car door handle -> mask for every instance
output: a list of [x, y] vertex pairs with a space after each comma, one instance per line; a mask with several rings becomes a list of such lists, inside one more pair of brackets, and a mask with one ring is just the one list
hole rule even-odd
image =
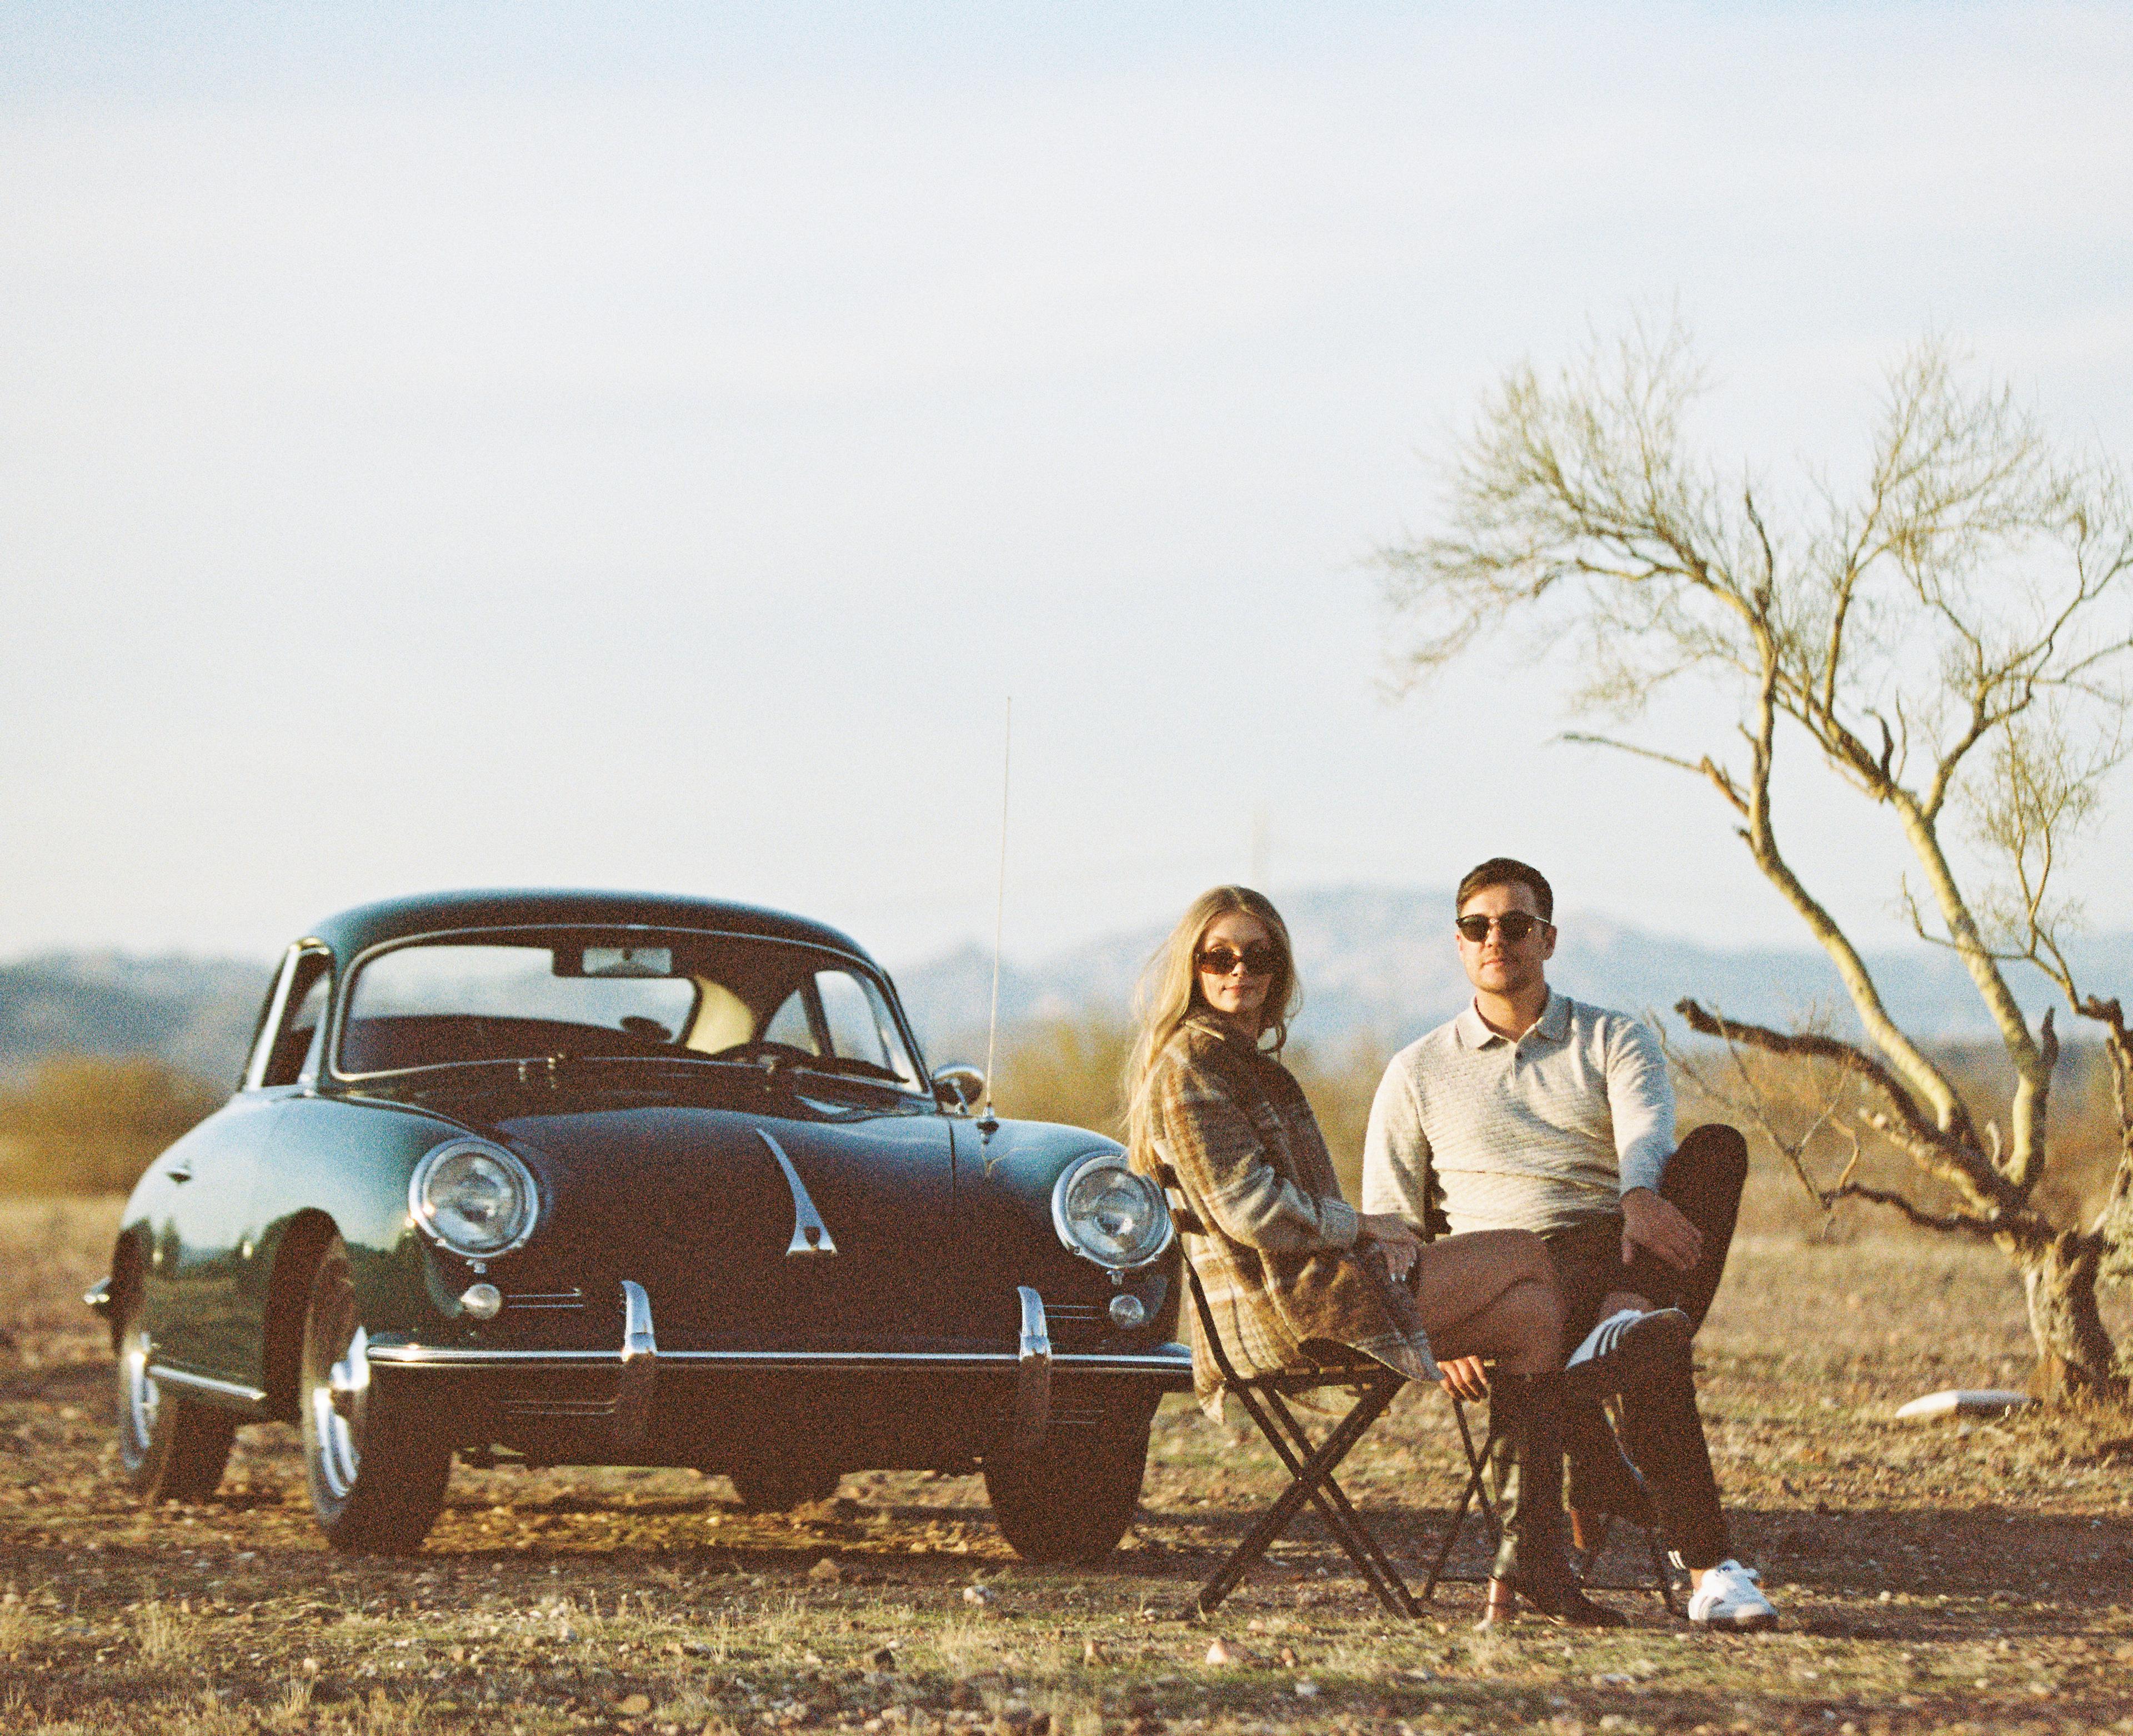
[[194, 1171], [188, 1162], [181, 1162], [173, 1165], [165, 1172], [168, 1179], [175, 1183], [183, 1183], [193, 1179]]

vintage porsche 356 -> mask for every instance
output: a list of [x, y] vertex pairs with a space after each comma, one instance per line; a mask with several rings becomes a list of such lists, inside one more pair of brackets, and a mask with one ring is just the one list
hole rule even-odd
[[1157, 1400], [1191, 1380], [1177, 1325], [1177, 1258], [1163, 1199], [1109, 1140], [1077, 1128], [972, 1118], [983, 1081], [971, 1068], [926, 1069], [888, 977], [854, 941], [823, 925], [744, 906], [670, 897], [491, 891], [410, 898], [344, 912], [290, 947], [268, 996], [240, 1088], [229, 1103], [158, 1157], [128, 1200], [108, 1275], [87, 1297], [111, 1325], [121, 1457], [137, 1488], [152, 1497], [203, 1498], [219, 1484], [238, 1424], [276, 1418], [298, 1426], [316, 1517], [337, 1547], [397, 1551], [417, 1546], [440, 1512], [455, 1450], [478, 1462], [681, 1465], [729, 1475], [744, 1503], [772, 1509], [827, 1495], [846, 1469], [980, 1468], [998, 1522], [1014, 1548], [1033, 1560], [1091, 1559], [1111, 1551], [1133, 1519]]

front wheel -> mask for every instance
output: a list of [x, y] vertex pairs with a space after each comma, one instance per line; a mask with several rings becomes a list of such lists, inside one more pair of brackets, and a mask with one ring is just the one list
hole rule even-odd
[[162, 1392], [148, 1371], [152, 1351], [137, 1282], [123, 1290], [114, 1393], [121, 1463], [132, 1488], [150, 1500], [203, 1501], [213, 1494], [221, 1481], [232, 1448], [238, 1417], [182, 1394]]
[[410, 1407], [375, 1388], [345, 1244], [336, 1236], [323, 1251], [311, 1280], [304, 1324], [297, 1394], [307, 1485], [315, 1516], [333, 1548], [354, 1552], [405, 1554], [418, 1548], [441, 1509], [451, 1464], [451, 1447], [424, 1427]]
[[1007, 1541], [1023, 1559], [1037, 1563], [1094, 1563], [1110, 1555], [1135, 1517], [1149, 1447], [1148, 1416], [1144, 1412], [1134, 1417], [1107, 1416], [1095, 1430], [1053, 1426], [1037, 1449], [1027, 1454], [989, 1454], [981, 1467], [994, 1516]]

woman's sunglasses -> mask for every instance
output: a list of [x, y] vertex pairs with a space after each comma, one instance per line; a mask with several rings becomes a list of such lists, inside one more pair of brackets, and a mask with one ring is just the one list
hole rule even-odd
[[1459, 916], [1454, 923], [1460, 937], [1472, 944], [1481, 945], [1487, 940], [1492, 923], [1506, 944], [1517, 945], [1524, 941], [1537, 928], [1548, 926], [1538, 916], [1515, 911], [1493, 917], [1478, 914]]
[[1249, 943], [1240, 953], [1222, 945], [1203, 950], [1197, 955], [1197, 963], [1201, 971], [1219, 976], [1229, 976], [1240, 964], [1247, 975], [1256, 977], [1272, 974], [1278, 963], [1280, 955], [1272, 945], [1264, 942]]

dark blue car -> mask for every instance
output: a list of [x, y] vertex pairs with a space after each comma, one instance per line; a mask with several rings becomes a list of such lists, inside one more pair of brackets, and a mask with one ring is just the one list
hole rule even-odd
[[277, 1418], [300, 1426], [314, 1508], [335, 1546], [393, 1551], [417, 1546], [439, 1512], [455, 1454], [495, 1463], [672, 1464], [727, 1474], [750, 1507], [778, 1508], [831, 1493], [846, 1469], [980, 1468], [1002, 1531], [1030, 1559], [1091, 1560], [1112, 1550], [1133, 1518], [1158, 1396], [1189, 1384], [1189, 1354], [1174, 1339], [1177, 1258], [1163, 1198], [1109, 1140], [1078, 1128], [973, 1119], [983, 1080], [970, 1068], [927, 1069], [887, 975], [847, 936], [795, 916], [708, 900], [585, 892], [479, 892], [406, 899], [344, 912], [291, 946], [267, 996], [240, 1090], [154, 1163], [129, 1199], [108, 1277], [89, 1294], [113, 1333], [122, 1458], [144, 1494], [199, 1499], [216, 1487], [238, 1423]]

